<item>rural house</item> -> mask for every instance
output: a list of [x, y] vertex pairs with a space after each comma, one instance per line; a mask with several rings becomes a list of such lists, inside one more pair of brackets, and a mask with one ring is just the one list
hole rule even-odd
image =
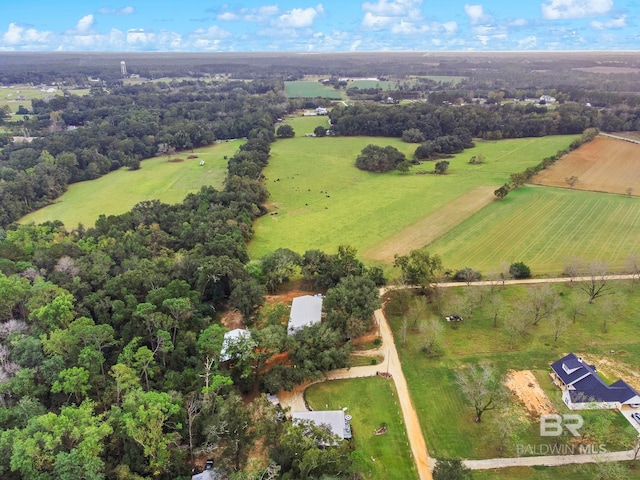
[[322, 312], [322, 305], [323, 299], [322, 295], [318, 294], [316, 295], [306, 295], [294, 298], [292, 302], [291, 311], [288, 326], [288, 333], [293, 334], [304, 327], [312, 325], [321, 322]]
[[293, 422], [304, 420], [311, 421], [317, 426], [325, 426], [335, 435], [341, 439], [349, 439], [352, 437], [350, 424], [351, 416], [349, 415], [345, 415], [345, 410], [328, 410], [324, 411], [314, 411], [292, 412], [291, 414]]
[[629, 385], [624, 380], [619, 380], [608, 386], [597, 373], [595, 366], [587, 363], [580, 357], [571, 353], [551, 364], [551, 376], [554, 383], [562, 389], [562, 399], [570, 410], [591, 409], [616, 409], [621, 410], [640, 407], [640, 395]]

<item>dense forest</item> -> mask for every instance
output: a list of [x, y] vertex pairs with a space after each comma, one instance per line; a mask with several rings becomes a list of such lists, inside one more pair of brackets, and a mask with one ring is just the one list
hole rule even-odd
[[[367, 268], [347, 244], [330, 253], [312, 249], [299, 255], [285, 246], [251, 263], [246, 250], [255, 219], [266, 213], [267, 192], [260, 173], [268, 163], [277, 120], [303, 106], [316, 106], [314, 99], [286, 99], [282, 81], [331, 67], [334, 75], [386, 75], [400, 64], [395, 55], [368, 54], [351, 63], [330, 57], [290, 60], [267, 55], [254, 63], [250, 54], [216, 58], [194, 55], [173, 63], [163, 56], [126, 56], [129, 63], [140, 57], [139, 74], [150, 77], [173, 74], [211, 76], [223, 71], [232, 78], [213, 81], [193, 80], [127, 85], [101, 61], [73, 56], [36, 55], [30, 68], [5, 54], [1, 81], [84, 83], [88, 75], [105, 79], [86, 96], [66, 95], [33, 102], [18, 127], [35, 139], [30, 143], [5, 143], [0, 154], [0, 473], [6, 479], [117, 479], [124, 480], [189, 478], [192, 466], [210, 457], [223, 478], [313, 478], [328, 474], [343, 479], [357, 472], [349, 443], [330, 449], [317, 447], [332, 442], [323, 429], [292, 424], [264, 396], [346, 365], [352, 339], [368, 330], [374, 310], [380, 306], [378, 287], [387, 281], [379, 268]], [[593, 74], [575, 73], [575, 83], [568, 80], [572, 68], [589, 68], [594, 62], [587, 56], [544, 74], [549, 59], [538, 55], [526, 63], [506, 58], [499, 82], [483, 58], [422, 58], [397, 70], [403, 74], [469, 75], [457, 86], [424, 82], [424, 101], [403, 105], [368, 102], [334, 107], [330, 113], [332, 134], [398, 137], [417, 145], [415, 160], [445, 156], [473, 145], [473, 138], [497, 139], [557, 134], [640, 129], [633, 75], [598, 80]], [[141, 160], [159, 154], [188, 150], [230, 137], [247, 139], [230, 160], [223, 189], [205, 188], [176, 205], [147, 201], [120, 216], [100, 217], [94, 227], [66, 226], [54, 221], [41, 225], [16, 225], [17, 218], [60, 197], [70, 183], [96, 178], [120, 167], [141, 168]], [[284, 303], [265, 304], [265, 294], [274, 293], [294, 274], [324, 295], [325, 322], [289, 335], [286, 327], [289, 311]], [[236, 310], [252, 334], [223, 349], [223, 314]], [[555, 107], [497, 100], [525, 98], [554, 83]], [[379, 171], [405, 164], [405, 159], [383, 150], [389, 165], [374, 164]], [[408, 256], [397, 263], [419, 269]], [[256, 451], [261, 451], [259, 462], [250, 462]]]

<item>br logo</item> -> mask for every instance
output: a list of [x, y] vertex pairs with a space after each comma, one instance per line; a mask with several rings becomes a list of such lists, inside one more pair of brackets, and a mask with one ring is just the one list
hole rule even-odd
[[575, 437], [581, 436], [578, 430], [582, 427], [584, 420], [582, 416], [577, 414], [565, 414], [561, 415], [557, 414], [542, 414], [540, 417], [540, 436], [547, 437], [559, 436], [563, 433], [563, 429], [565, 429]]

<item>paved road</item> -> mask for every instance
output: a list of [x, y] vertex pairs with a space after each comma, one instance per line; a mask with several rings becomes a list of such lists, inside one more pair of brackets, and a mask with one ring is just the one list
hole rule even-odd
[[634, 453], [632, 449], [627, 451], [621, 451], [590, 455], [568, 455], [546, 456], [519, 457], [513, 458], [498, 458], [482, 460], [466, 460], [462, 463], [469, 468], [475, 470], [502, 468], [520, 466], [555, 466], [571, 464], [576, 464], [595, 463], [605, 461], [629, 461], [634, 460]]

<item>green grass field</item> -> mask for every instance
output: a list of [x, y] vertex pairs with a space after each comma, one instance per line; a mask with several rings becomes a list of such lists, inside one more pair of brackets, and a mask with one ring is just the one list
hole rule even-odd
[[[393, 382], [377, 377], [330, 381], [312, 385], [305, 393], [306, 399], [315, 410], [348, 408], [348, 413], [353, 417], [351, 422], [354, 441], [360, 470], [366, 479], [395, 480], [408, 480], [417, 477], [401, 415]], [[387, 423], [387, 433], [383, 435], [374, 435], [374, 431], [380, 427], [382, 423]], [[366, 402], [361, 401], [366, 398]]]
[[[231, 157], [237, 150], [242, 141], [224, 142], [200, 149], [196, 149], [194, 153], [199, 158], [187, 160], [186, 157], [192, 152], [179, 152], [172, 158], [183, 158], [184, 162], [172, 163], [163, 156], [142, 161], [140, 170], [132, 171], [122, 168], [95, 180], [70, 185], [68, 191], [53, 204], [23, 217], [19, 223], [39, 223], [50, 220], [60, 220], [69, 228], [74, 228], [80, 223], [87, 227], [92, 226], [100, 214], [111, 215], [125, 213], [141, 201], [156, 199], [169, 204], [180, 203], [188, 193], [198, 192], [202, 186], [210, 185], [220, 188], [226, 174], [227, 161], [224, 156]], [[206, 161], [204, 167], [199, 165], [200, 160]]]
[[284, 83], [286, 95], [290, 98], [307, 98], [320, 97], [332, 99], [338, 99], [342, 98], [340, 92], [329, 86], [325, 86], [317, 81], [288, 81]]
[[[492, 411], [484, 413], [482, 424], [473, 423], [473, 411], [455, 381], [456, 371], [465, 365], [488, 360], [501, 375], [510, 370], [531, 370], [559, 412], [568, 412], [562, 402], [559, 389], [553, 386], [547, 373], [550, 364], [568, 352], [608, 356], [611, 349], [618, 353], [610, 358], [633, 369], [637, 368], [636, 360], [640, 352], [640, 346], [635, 339], [640, 328], [640, 299], [632, 292], [627, 282], [616, 282], [616, 307], [610, 315], [607, 334], [602, 331], [602, 298], [590, 306], [583, 291], [568, 283], [553, 286], [562, 300], [564, 313], [571, 319], [571, 306], [575, 300], [581, 302], [583, 311], [554, 344], [554, 327], [548, 319], [542, 320], [537, 327], [529, 327], [527, 336], [517, 338], [512, 349], [504, 319], [516, 314], [516, 305], [527, 301], [526, 289], [522, 286], [510, 286], [499, 292], [504, 307], [496, 329], [492, 325], [492, 315], [482, 306], [476, 309], [460, 323], [450, 324], [442, 320], [443, 330], [439, 344], [439, 356], [428, 356], [423, 353], [420, 324], [412, 327], [405, 346], [396, 341], [403, 368], [431, 455], [437, 458], [489, 458], [501, 456], [498, 450], [498, 415]], [[402, 311], [396, 302], [392, 301], [386, 311], [396, 339], [400, 338]], [[540, 444], [537, 419], [521, 440], [522, 443]], [[611, 417], [615, 429], [632, 429], [620, 414], [611, 411], [603, 413]], [[463, 297], [466, 286], [448, 291], [444, 295]], [[586, 424], [602, 412], [583, 412]], [[606, 444], [609, 450], [623, 449], [624, 445], [617, 444], [615, 439]], [[516, 456], [515, 446], [508, 446], [503, 456]], [[514, 405], [526, 412], [519, 402], [512, 399]], [[442, 319], [441, 315], [431, 312], [433, 318]]]
[[[449, 174], [442, 176], [415, 173], [433, 171], [435, 163], [429, 162], [413, 167], [408, 175], [400, 173], [374, 174], [358, 170], [354, 165], [356, 157], [365, 146], [371, 143], [382, 146], [392, 145], [411, 158], [417, 145], [405, 143], [395, 138], [347, 137], [306, 138], [303, 133], [313, 131], [314, 126], [326, 121], [326, 117], [296, 118], [290, 121], [296, 132], [296, 138], [276, 141], [272, 146], [272, 153], [269, 164], [265, 171], [267, 189], [270, 193], [270, 208], [273, 214], [262, 217], [255, 224], [255, 236], [249, 246], [250, 257], [258, 258], [280, 247], [286, 247], [301, 253], [309, 249], [320, 249], [328, 252], [335, 251], [339, 245], [353, 245], [359, 252], [374, 251], [379, 244], [435, 213], [451, 202], [480, 186], [491, 191], [508, 180], [510, 173], [520, 171], [567, 146], [576, 136], [556, 136], [509, 140], [495, 142], [479, 141], [474, 149], [468, 150], [450, 159]], [[469, 158], [481, 152], [486, 158], [486, 163], [481, 165], [468, 165]], [[415, 248], [424, 246], [426, 241]]]
[[499, 266], [501, 262], [523, 261], [530, 266], [534, 275], [543, 274], [557, 275], [562, 273], [567, 258], [576, 257], [589, 261], [596, 260], [606, 261], [612, 271], [623, 271], [625, 261], [631, 253], [640, 252], [640, 237], [637, 233], [640, 226], [640, 199], [633, 197], [544, 187], [526, 186], [509, 194], [504, 200], [492, 203], [466, 220], [429, 246], [429, 250], [440, 255], [447, 268], [456, 269], [468, 266], [485, 273]]

